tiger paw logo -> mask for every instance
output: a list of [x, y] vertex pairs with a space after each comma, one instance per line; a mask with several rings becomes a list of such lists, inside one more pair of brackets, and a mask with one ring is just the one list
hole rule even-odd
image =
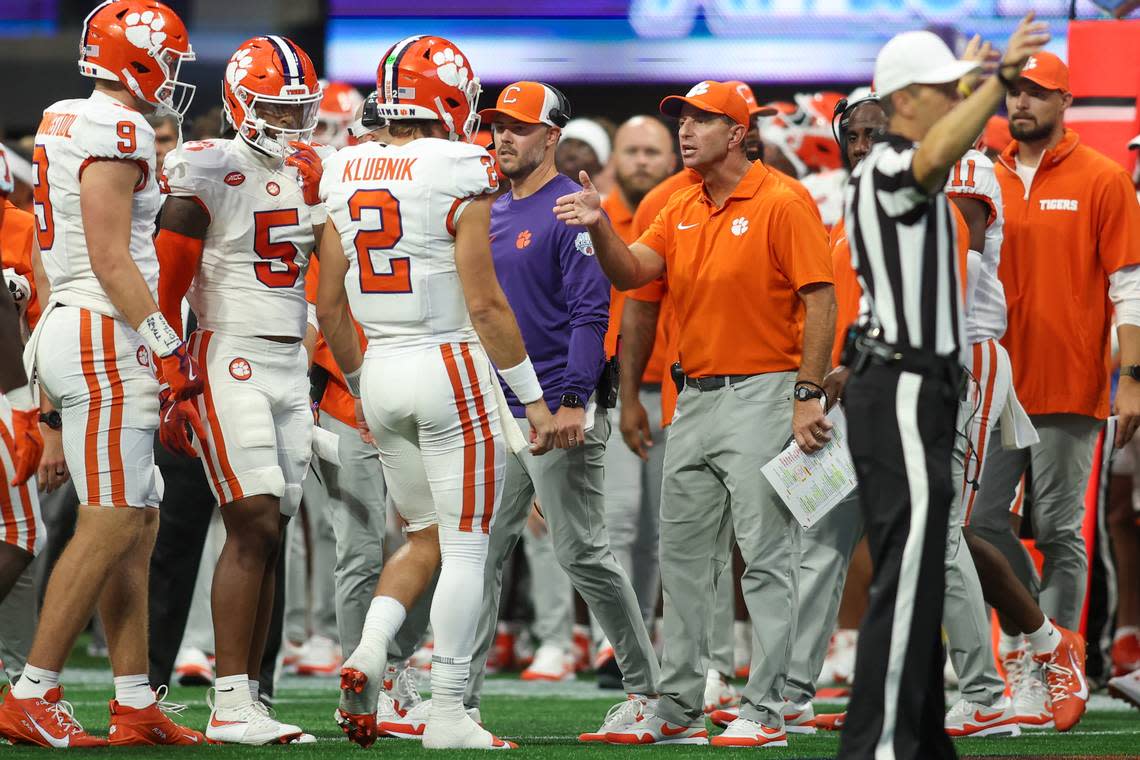
[[236, 85], [242, 81], [246, 75], [253, 62], [252, 51], [248, 48], [243, 48], [234, 53], [227, 65], [225, 75], [226, 81], [231, 85]]
[[737, 218], [732, 221], [731, 230], [732, 234], [738, 237], [744, 235], [747, 231], [749, 227], [749, 223], [747, 218], [742, 216]]
[[437, 66], [436, 76], [445, 83], [461, 89], [465, 87], [470, 77], [470, 72], [462, 55], [450, 48], [444, 48], [433, 55], [432, 60]]
[[232, 360], [229, 365], [229, 372], [234, 379], [241, 381], [247, 381], [252, 375], [252, 368], [248, 361], [243, 358], [239, 357]]
[[145, 346], [139, 346], [136, 352], [136, 359], [140, 366], [147, 367], [150, 363], [150, 359], [147, 347]]
[[524, 249], [531, 244], [532, 236], [531, 232], [528, 230], [523, 230], [518, 235], [516, 239], [516, 248], [520, 250]]
[[694, 97], [706, 94], [710, 88], [710, 83], [707, 81], [702, 81], [693, 86], [686, 95], [686, 97]]
[[156, 48], [164, 42], [167, 36], [162, 30], [165, 24], [163, 16], [150, 10], [141, 13], [137, 12], [131, 12], [124, 17], [125, 35], [129, 42], [141, 49], [150, 50]]

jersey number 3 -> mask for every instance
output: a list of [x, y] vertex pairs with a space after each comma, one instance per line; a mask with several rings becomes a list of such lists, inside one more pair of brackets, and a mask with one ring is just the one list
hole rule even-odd
[[357, 191], [350, 197], [348, 205], [351, 219], [356, 222], [361, 221], [363, 212], [369, 210], [379, 212], [380, 229], [358, 231], [353, 239], [358, 262], [361, 293], [401, 294], [412, 293], [409, 257], [389, 258], [390, 272], [377, 272], [372, 259], [372, 252], [389, 250], [395, 247], [402, 237], [402, 222], [399, 202], [390, 191], [383, 189], [363, 189]]

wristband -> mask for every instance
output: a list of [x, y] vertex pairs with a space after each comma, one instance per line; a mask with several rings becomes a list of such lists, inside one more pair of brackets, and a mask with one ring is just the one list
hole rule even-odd
[[354, 371], [343, 373], [345, 383], [351, 395], [356, 398], [360, 398], [360, 383], [363, 364]]
[[525, 405], [543, 398], [543, 392], [529, 356], [526, 356], [522, 362], [513, 367], [500, 370], [499, 374], [508, 385], [520, 402]]
[[[996, 78], [1003, 86], [1007, 90], [1014, 84], [1015, 80], [1020, 74], [1020, 69], [1017, 64], [1005, 64], [1000, 66], [999, 66], [996, 72]], [[1003, 74], [1003, 70], [1010, 67], [1017, 68], [1017, 76], [1013, 79], [1006, 78]]]
[[973, 92], [972, 88], [963, 80], [959, 81], [957, 88], [958, 92], [964, 98], [968, 98]]
[[26, 384], [13, 389], [3, 394], [11, 406], [14, 410], [23, 411], [35, 408], [35, 404], [32, 394], [30, 384]]
[[138, 326], [137, 331], [145, 340], [153, 353], [160, 358], [164, 358], [175, 352], [183, 342], [176, 331], [171, 327], [161, 312], [156, 311], [144, 319], [142, 323]]

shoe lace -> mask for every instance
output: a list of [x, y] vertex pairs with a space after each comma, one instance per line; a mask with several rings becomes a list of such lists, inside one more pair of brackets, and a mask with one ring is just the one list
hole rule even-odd
[[971, 712], [970, 705], [965, 699], [959, 699], [952, 707], [946, 717], [951, 720], [959, 719], [963, 719], [970, 715]]
[[168, 694], [168, 687], [162, 684], [155, 692], [155, 696], [158, 708], [162, 712], [166, 714], [179, 715], [187, 709], [187, 705], [172, 702], [165, 699]]
[[1067, 699], [1070, 695], [1069, 683], [1075, 677], [1072, 670], [1049, 660], [1044, 665], [1048, 686], [1049, 697], [1054, 704]]
[[414, 672], [406, 664], [397, 673], [393, 681], [392, 693], [401, 698], [401, 706], [409, 710], [424, 701], [419, 692]]
[[643, 714], [644, 702], [638, 698], [633, 698], [613, 705], [608, 710], [602, 725], [603, 729], [618, 727], [635, 721]]
[[1027, 653], [1019, 651], [1013, 655], [1003, 658], [1003, 663], [1012, 691], [1018, 690], [1026, 679], [1028, 672], [1029, 659]]
[[60, 729], [69, 734], [77, 734], [85, 732], [83, 727], [74, 716], [74, 708], [70, 702], [61, 699], [54, 702], [43, 700], [45, 711], [55, 722]]

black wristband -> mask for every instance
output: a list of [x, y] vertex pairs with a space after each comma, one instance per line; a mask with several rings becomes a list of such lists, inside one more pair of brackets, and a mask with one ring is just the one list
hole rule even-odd
[[822, 392], [826, 393], [825, 389], [820, 385], [812, 381], [804, 380], [795, 380], [794, 386], [806, 385], [814, 388]]
[[[1016, 67], [1016, 64], [1006, 64], [999, 66], [996, 72], [996, 78], [1007, 90], [1014, 85], [1016, 78], [1012, 79], [1006, 78], [1003, 74], [1003, 69], [1011, 67]], [[1018, 74], [1020, 74], [1020, 69], [1018, 69]]]

